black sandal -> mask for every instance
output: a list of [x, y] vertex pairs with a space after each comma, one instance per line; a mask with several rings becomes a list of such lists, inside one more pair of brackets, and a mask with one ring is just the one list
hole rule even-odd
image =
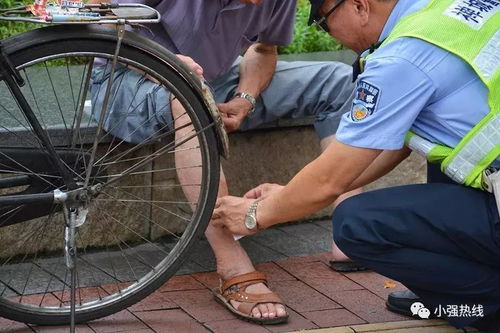
[[331, 260], [330, 262], [329, 260], [330, 268], [333, 270], [339, 272], [351, 272], [364, 271], [369, 269], [365, 267], [361, 264], [357, 262], [353, 261], [337, 261]]

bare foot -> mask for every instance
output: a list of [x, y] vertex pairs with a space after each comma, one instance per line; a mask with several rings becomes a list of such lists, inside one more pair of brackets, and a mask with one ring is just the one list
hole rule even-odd
[[[256, 305], [252, 310], [252, 316], [256, 318], [270, 318], [283, 317], [287, 315], [285, 308], [282, 304], [269, 303], [265, 303]], [[250, 294], [264, 294], [269, 293], [272, 291], [262, 283], [258, 283], [248, 286], [245, 291]], [[241, 303], [236, 301], [230, 301], [233, 306], [236, 310]]]
[[339, 249], [335, 243], [333, 243], [332, 248], [332, 253], [333, 261], [340, 262], [348, 262], [353, 261], [348, 257]]
[[[286, 308], [282, 304], [276, 303], [263, 303], [255, 306], [252, 310], [252, 316], [255, 318], [274, 318], [287, 316]], [[225, 271], [219, 268], [224, 265], [219, 265], [218, 273], [224, 281], [228, 281], [232, 278], [255, 271], [255, 269], [251, 263], [245, 268], [236, 266], [243, 266], [240, 261], [239, 265], [232, 265], [230, 270]], [[255, 294], [257, 295], [271, 293], [272, 291], [263, 283], [256, 283], [246, 287], [244, 291], [249, 294]], [[241, 302], [231, 300], [230, 303], [236, 310], [241, 303]]]

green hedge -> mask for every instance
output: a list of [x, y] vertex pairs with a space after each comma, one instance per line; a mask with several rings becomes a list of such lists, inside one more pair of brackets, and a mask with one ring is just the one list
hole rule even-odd
[[[37, 27], [37, 25], [18, 22], [12, 22], [0, 21], [0, 40], [23, 32]], [[11, 8], [21, 6], [24, 4], [29, 4], [35, 2], [31, 0], [0, 0], [0, 9]]]
[[[305, 53], [321, 51], [329, 51], [342, 49], [341, 45], [327, 34], [307, 25], [310, 5], [308, 0], [299, 0], [295, 26], [294, 39], [293, 43], [286, 47], [280, 47], [279, 53], [284, 54]], [[21, 33], [27, 30], [35, 28], [39, 25], [16, 22], [0, 22], [0, 40], [13, 35]], [[33, 0], [0, 0], [0, 8], [9, 8], [26, 4], [33, 3]], [[215, 1], [213, 0], [203, 0], [206, 1]]]
[[291, 45], [280, 48], [279, 52], [282, 54], [287, 54], [306, 53], [322, 51], [333, 51], [343, 49], [342, 45], [326, 33], [317, 29], [313, 26], [307, 26], [310, 10], [310, 5], [308, 0], [299, 0], [297, 9], [294, 33], [294, 39]]

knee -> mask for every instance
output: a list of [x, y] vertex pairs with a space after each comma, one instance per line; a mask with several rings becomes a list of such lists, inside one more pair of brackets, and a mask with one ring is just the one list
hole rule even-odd
[[333, 233], [334, 241], [338, 248], [348, 256], [353, 256], [353, 252], [358, 248], [364, 244], [364, 237], [368, 231], [369, 220], [368, 219], [370, 215], [367, 210], [363, 205], [363, 199], [359, 196], [355, 196], [346, 199], [339, 204], [335, 209], [332, 219], [333, 225]]
[[[339, 94], [338, 88], [343, 87], [347, 89], [354, 88], [354, 84], [352, 80], [352, 67], [342, 63], [334, 62], [328, 62], [326, 63], [322, 63], [319, 70], [319, 75], [321, 75], [325, 85], [331, 88], [336, 88], [336, 93]], [[330, 95], [336, 95], [330, 92]]]

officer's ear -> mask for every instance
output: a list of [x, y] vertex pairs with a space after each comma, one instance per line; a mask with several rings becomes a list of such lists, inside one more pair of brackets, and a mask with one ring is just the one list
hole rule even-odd
[[358, 21], [361, 26], [365, 26], [368, 25], [370, 14], [371, 8], [371, 4], [370, 0], [352, 0], [353, 7], [354, 13], [357, 18]]

